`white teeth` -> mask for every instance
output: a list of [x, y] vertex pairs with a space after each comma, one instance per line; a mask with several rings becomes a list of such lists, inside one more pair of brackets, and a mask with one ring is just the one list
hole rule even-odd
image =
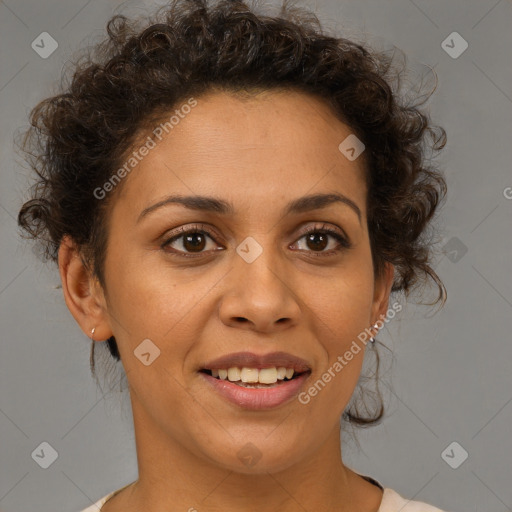
[[284, 367], [278, 367], [277, 370], [277, 377], [279, 380], [283, 380], [286, 376], [286, 368]]
[[270, 368], [260, 369], [259, 374], [259, 382], [261, 383], [268, 384], [272, 384], [277, 382], [277, 370], [274, 366], [274, 368]]
[[286, 378], [289, 380], [294, 376], [294, 369], [282, 367], [273, 367], [260, 369], [245, 367], [241, 368], [235, 367], [231, 367], [227, 369], [211, 369], [212, 377], [216, 377], [222, 380], [228, 380], [232, 382], [250, 383], [273, 384]]
[[251, 368], [243, 367], [241, 371], [240, 377], [242, 382], [247, 383], [256, 383], [258, 382], [258, 378], [259, 370], [254, 368]]
[[227, 378], [228, 376], [229, 381], [233, 382], [240, 381], [241, 379], [241, 372], [239, 368], [235, 367], [232, 367], [228, 369]]

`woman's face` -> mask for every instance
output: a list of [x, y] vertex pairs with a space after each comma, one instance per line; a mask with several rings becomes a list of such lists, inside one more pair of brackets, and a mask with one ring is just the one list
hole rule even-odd
[[[112, 209], [105, 267], [107, 299], [99, 298], [104, 307], [103, 320], [116, 338], [129, 383], [136, 430], [146, 433], [146, 440], [162, 451], [167, 446], [212, 464], [240, 472], [278, 471], [297, 463], [321, 449], [326, 440], [338, 435], [339, 419], [356, 386], [364, 355], [364, 346], [338, 371], [332, 370], [361, 334], [386, 312], [392, 272], [384, 280], [374, 280], [365, 206], [366, 190], [362, 158], [348, 159], [337, 146], [352, 133], [320, 100], [301, 93], [268, 92], [252, 99], [241, 99], [226, 93], [213, 93], [197, 98], [197, 104], [165, 133], [130, 172]], [[238, 364], [222, 363], [221, 368], [244, 367], [292, 366], [294, 357], [304, 360], [310, 370], [297, 383], [277, 384], [291, 391], [252, 389], [216, 381], [203, 372], [212, 360], [244, 351], [261, 357], [278, 351], [290, 355], [290, 362], [238, 360]], [[230, 208], [205, 208], [213, 203], [196, 201], [196, 207], [164, 201], [171, 196], [206, 196]], [[348, 201], [303, 201], [292, 211], [287, 207], [307, 196], [323, 194], [344, 196]], [[309, 401], [304, 393], [330, 370], [331, 378]], [[331, 229], [341, 237], [342, 242], [322, 229]], [[218, 389], [228, 386], [228, 396]], [[180, 237], [180, 230], [193, 232]]]

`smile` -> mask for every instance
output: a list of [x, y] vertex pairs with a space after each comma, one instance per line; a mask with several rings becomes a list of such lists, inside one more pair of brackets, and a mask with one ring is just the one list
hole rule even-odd
[[212, 376], [221, 380], [227, 380], [241, 384], [258, 384], [271, 385], [284, 380], [291, 380], [295, 374], [295, 370], [293, 368], [277, 367], [273, 367], [257, 369], [257, 368], [241, 367], [231, 367], [227, 369], [222, 368], [209, 370]]

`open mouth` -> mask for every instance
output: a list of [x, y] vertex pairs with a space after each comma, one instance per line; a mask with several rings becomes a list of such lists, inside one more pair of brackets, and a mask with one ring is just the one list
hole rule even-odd
[[309, 374], [310, 371], [295, 372], [293, 369], [281, 367], [264, 368], [260, 369], [254, 368], [239, 368], [234, 367], [227, 369], [203, 369], [199, 371], [204, 373], [218, 380], [225, 381], [242, 387], [255, 389], [262, 388], [269, 388], [278, 386], [295, 379], [305, 374]]

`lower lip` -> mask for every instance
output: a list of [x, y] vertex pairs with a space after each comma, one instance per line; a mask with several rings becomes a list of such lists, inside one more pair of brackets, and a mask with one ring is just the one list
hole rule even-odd
[[264, 388], [246, 388], [233, 383], [227, 380], [223, 380], [215, 378], [204, 372], [200, 372], [203, 378], [224, 398], [236, 405], [246, 409], [259, 410], [274, 408], [287, 402], [298, 394], [299, 390], [311, 373], [307, 372], [289, 381], [284, 381], [274, 387]]

